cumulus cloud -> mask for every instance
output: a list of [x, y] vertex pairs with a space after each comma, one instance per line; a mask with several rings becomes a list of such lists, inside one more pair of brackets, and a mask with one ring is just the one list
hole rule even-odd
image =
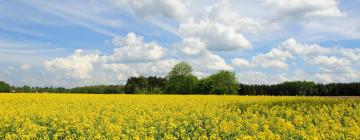
[[331, 68], [340, 67], [344, 67], [352, 65], [350, 64], [352, 63], [348, 60], [343, 58], [338, 58], [334, 56], [328, 57], [330, 56], [318, 56], [313, 59], [312, 63], [317, 65], [321, 65]]
[[236, 12], [231, 9], [228, 5], [226, 1], [222, 1], [204, 9], [205, 16], [199, 16], [191, 17], [184, 21], [180, 23], [179, 32], [183, 38], [196, 38], [203, 42], [207, 49], [215, 51], [226, 51], [242, 49], [248, 49], [252, 48], [250, 41], [244, 36], [243, 32], [255, 33], [262, 28], [262, 24], [261, 24], [250, 18], [242, 17]]
[[[343, 82], [356, 81], [360, 76], [360, 71], [356, 70], [360, 67], [356, 60], [358, 53], [358, 49], [354, 48], [355, 49], [336, 47], [325, 47], [315, 44], [302, 44], [297, 42], [290, 45], [288, 45], [292, 43], [284, 43], [281, 49], [286, 49], [293, 53], [294, 55], [298, 57], [297, 61], [301, 61], [308, 67], [316, 72], [303, 72], [309, 79], [314, 80], [320, 82]], [[295, 40], [291, 39], [290, 42], [296, 42]], [[301, 50], [299, 51], [290, 51], [292, 50]], [[305, 68], [301, 68], [305, 70]]]
[[174, 59], [165, 59], [167, 60], [162, 60], [150, 62], [142, 63], [144, 62], [138, 63], [125, 63], [127, 64], [121, 63], [107, 63], [102, 65], [106, 71], [107, 70], [108, 70], [116, 75], [116, 79], [119, 80], [124, 81], [130, 76], [135, 76], [146, 75], [144, 76], [150, 75], [165, 76], [168, 72], [178, 61]]
[[281, 44], [280, 48], [287, 50], [292, 53], [295, 54], [303, 56], [313, 55], [314, 56], [321, 54], [323, 54], [330, 53], [331, 51], [330, 49], [322, 47], [316, 44], [302, 44], [297, 42], [294, 38], [290, 38]]
[[198, 55], [202, 53], [206, 52], [206, 47], [205, 43], [201, 41], [201, 40], [197, 38], [192, 38], [191, 37], [183, 39], [182, 45], [181, 45], [179, 49], [184, 53], [187, 55]]
[[250, 43], [241, 33], [236, 31], [233, 27], [230, 27], [220, 23], [217, 23], [209, 21], [201, 21], [197, 22], [192, 19], [190, 19], [180, 25], [180, 32], [185, 38], [190, 37], [198, 38], [202, 40], [206, 45], [206, 47], [210, 50], [220, 51], [233, 50], [240, 49], [240, 48], [244, 49], [248, 49], [252, 47]]
[[318, 0], [315, 2], [312, 0], [265, 0], [265, 6], [268, 8], [278, 16], [278, 18], [287, 19], [308, 19], [317, 18], [340, 17], [344, 15], [344, 13], [338, 8], [338, 4], [337, 0]]
[[261, 63], [261, 66], [265, 68], [273, 68], [282, 69], [280, 70], [286, 69], [288, 68], [288, 64], [286, 62], [279, 60], [271, 60]]
[[328, 48], [322, 47], [316, 44], [310, 44], [300, 43], [293, 38], [290, 38], [283, 42], [277, 47], [270, 50], [269, 52], [265, 53], [260, 53], [256, 55], [252, 58], [252, 63], [258, 64], [259, 65], [265, 68], [273, 68], [285, 70], [289, 67], [288, 66], [287, 61], [291, 60], [295, 61], [299, 59], [295, 59], [299, 56], [302, 61], [309, 61], [308, 59], [315, 57], [322, 54], [328, 54], [334, 51]]
[[196, 59], [194, 60], [189, 60], [196, 68], [196, 69], [200, 70], [204, 72], [211, 71], [226, 70], [232, 70], [233, 68], [227, 64], [223, 58], [218, 55], [207, 52]]
[[22, 64], [20, 67], [21, 70], [25, 71], [29, 69], [30, 69], [31, 65], [27, 64]]
[[342, 55], [348, 59], [355, 62], [360, 62], [360, 48], [351, 48], [353, 49], [348, 48], [344, 48], [340, 50], [341, 55]]
[[239, 58], [233, 58], [235, 59], [231, 59], [231, 62], [234, 66], [239, 67], [252, 67], [255, 65], [251, 63], [245, 59]]
[[208, 20], [215, 23], [219, 23], [234, 28], [235, 31], [239, 32], [243, 32], [247, 33], [256, 34], [263, 30], [273, 29], [277, 29], [278, 28], [276, 23], [270, 23], [269, 21], [265, 20], [255, 20], [253, 16], [247, 17], [242, 15], [237, 11], [230, 6], [230, 2], [226, 1], [227, 0], [223, 0], [210, 6], [205, 9], [205, 16], [202, 20]]
[[137, 37], [135, 33], [129, 33], [126, 37], [120, 38], [122, 37], [114, 37], [113, 42], [116, 47], [113, 52], [113, 54], [107, 57], [110, 61], [134, 62], [142, 61], [142, 62], [159, 60], [163, 58], [165, 54], [165, 49], [159, 45], [155, 42], [144, 42], [144, 41], [143, 37], [139, 36], [138, 35]]
[[169, 18], [183, 18], [188, 14], [187, 11], [188, 11], [187, 6], [188, 0], [134, 0], [115, 0], [116, 4], [122, 7], [129, 7], [132, 11], [134, 13], [138, 16], [142, 18], [144, 18], [156, 16], [161, 16]]
[[75, 50], [74, 54], [64, 58], [56, 58], [52, 60], [46, 61], [44, 65], [45, 65], [46, 70], [58, 72], [61, 71], [65, 72], [66, 76], [69, 76], [75, 78], [82, 79], [91, 78], [91, 73], [94, 69], [94, 63], [99, 62], [101, 59], [99, 53], [87, 53], [83, 50], [79, 49]]
[[252, 58], [253, 63], [255, 63], [265, 68], [273, 68], [282, 70], [286, 70], [288, 68], [288, 64], [285, 62], [289, 59], [294, 57], [293, 56], [289, 51], [280, 49], [278, 48], [273, 48], [272, 50], [266, 53], [262, 53], [258, 54]]
[[[345, 17], [347, 18], [342, 18], [339, 20], [335, 19], [329, 20], [325, 20], [309, 22], [302, 24], [304, 28], [304, 33], [308, 36], [309, 40], [316, 40], [314, 41], [322, 40], [326, 41], [327, 40], [335, 40], [340, 38], [345, 39], [359, 39], [360, 37], [360, 20], [356, 18], [352, 17]], [[337, 26], [333, 26], [329, 27], [329, 25], [335, 25]], [[315, 38], [311, 38], [314, 37], [315, 35]]]
[[[52, 60], [46, 61], [44, 65], [46, 70], [63, 76], [79, 80], [96, 81], [93, 79], [103, 79], [97, 81], [125, 81], [129, 76], [151, 75], [165, 76], [176, 63], [180, 61], [186, 61], [193, 65], [195, 73], [200, 76], [209, 74], [210, 72], [214, 72], [220, 70], [232, 70], [233, 68], [227, 64], [225, 60], [218, 55], [212, 53], [204, 48], [205, 47], [202, 42], [195, 39], [191, 39], [185, 40], [189, 46], [188, 51], [186, 48], [183, 50], [185, 55], [175, 59], [168, 57], [164, 57], [165, 49], [156, 43], [154, 42], [144, 42], [144, 38], [133, 33], [129, 33], [126, 37], [114, 37], [113, 41], [112, 41], [115, 47], [111, 54], [102, 54], [99, 52], [92, 52], [81, 50], [76, 50], [71, 56], [60, 58], [56, 58]], [[191, 53], [196, 53], [196, 55], [192, 55]]]
[[255, 84], [264, 83], [268, 83], [268, 78], [267, 74], [263, 73], [264, 72], [254, 71], [248, 71], [246, 72], [241, 72], [237, 74], [237, 79], [238, 77], [239, 82], [249, 84]]
[[[236, 66], [236, 70], [240, 73], [245, 74], [250, 74], [248, 69], [240, 69], [250, 67], [252, 71], [257, 71], [262, 70], [264, 75], [257, 73], [258, 81], [263, 81], [268, 83], [277, 82], [281, 82], [289, 80], [311, 80], [324, 83], [333, 82], [342, 82], [357, 81], [360, 77], [360, 65], [358, 61], [360, 57], [360, 49], [356, 48], [330, 47], [324, 47], [317, 44], [312, 44], [302, 43], [293, 38], [290, 38], [281, 43], [278, 47], [273, 48], [269, 51], [264, 53], [259, 53], [255, 55], [249, 60], [241, 58], [235, 58], [231, 59], [232, 65]], [[248, 77], [242, 75], [240, 81], [247, 81], [251, 82]], [[291, 71], [288, 69], [295, 70], [296, 71]], [[278, 71], [273, 71], [272, 69], [276, 70]]]
[[57, 75], [64, 75], [63, 79], [69, 77], [78, 80], [87, 81], [88, 84], [89, 81], [97, 82], [115, 83], [116, 81], [120, 81], [124, 82], [129, 76], [150, 75], [164, 76], [178, 61], [171, 58], [163, 58], [164, 52], [164, 48], [154, 42], [144, 42], [144, 38], [133, 33], [129, 33], [126, 37], [114, 37], [113, 42], [115, 48], [111, 54], [102, 54], [98, 51], [75, 50], [73, 54], [67, 57], [62, 57], [49, 60], [44, 63], [44, 66], [47, 71], [52, 72]]
[[[230, 59], [231, 65], [228, 64], [224, 58], [204, 48], [204, 43], [195, 38], [187, 40], [189, 47], [188, 51], [182, 47], [179, 48], [183, 54], [175, 58], [165, 57], [158, 57], [162, 59], [150, 59], [146, 58], [132, 59], [132, 55], [124, 54], [125, 57], [117, 57], [117, 59], [109, 59], [118, 54], [117, 48], [122, 48], [138, 46], [143, 52], [138, 51], [125, 51], [121, 52], [132, 54], [136, 52], [139, 54], [151, 54], [151, 49], [146, 49], [147, 44], [152, 44], [144, 42], [142, 37], [139, 37], [130, 32], [128, 36], [115, 38], [114, 45], [116, 46], [112, 54], [100, 54], [100, 52], [92, 52], [81, 50], [76, 50], [72, 55], [62, 58], [58, 58], [45, 62], [45, 67], [47, 71], [52, 71], [58, 75], [62, 74], [66, 77], [82, 80], [91, 81], [104, 81], [112, 83], [118, 81], [124, 82], [129, 76], [152, 75], [165, 76], [170, 69], [179, 61], [187, 61], [194, 67], [194, 74], [200, 77], [206, 76], [219, 70], [227, 70], [236, 71], [238, 74], [239, 81], [246, 83], [275, 83], [290, 80], [313, 80], [319, 82], [339, 82], [354, 81], [360, 78], [358, 58], [360, 57], [360, 50], [356, 49], [336, 47], [325, 47], [315, 44], [310, 44], [302, 43], [292, 38], [286, 40], [278, 46], [266, 52], [257, 54], [249, 60], [242, 58], [238, 58]], [[289, 65], [293, 65], [292, 69], [296, 69], [296, 71], [289, 71]], [[93, 80], [95, 79], [103, 79], [101, 80]], [[275, 69], [275, 71], [270, 70]]]

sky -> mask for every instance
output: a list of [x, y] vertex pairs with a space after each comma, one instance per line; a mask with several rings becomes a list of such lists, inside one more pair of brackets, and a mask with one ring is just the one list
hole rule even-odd
[[202, 0], [79, 0], [0, 0], [0, 81], [5, 81], [13, 85], [48, 86], [58, 86], [71, 87], [88, 85], [119, 84], [124, 84], [129, 76], [150, 75], [165, 76], [176, 63], [183, 61], [190, 63], [193, 67], [193, 74], [201, 78], [221, 70], [227, 70], [235, 72], [239, 82], [251, 84], [271, 84], [296, 80], [309, 80], [321, 83], [342, 82], [353, 82], [360, 81], [360, 9], [360, 1], [354, 0]]

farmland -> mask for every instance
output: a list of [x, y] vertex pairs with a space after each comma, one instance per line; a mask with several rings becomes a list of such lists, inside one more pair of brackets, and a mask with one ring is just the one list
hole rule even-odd
[[356, 139], [360, 137], [360, 98], [346, 98], [328, 97], [250, 96], [182, 95], [127, 95], [51, 94], [0, 94], [0, 139], [31, 139], [35, 138], [44, 139], [179, 139], [255, 139]]

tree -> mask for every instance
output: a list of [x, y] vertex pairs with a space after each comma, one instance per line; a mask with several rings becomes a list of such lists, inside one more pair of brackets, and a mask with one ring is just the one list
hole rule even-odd
[[148, 84], [147, 89], [148, 87], [148, 92], [151, 93], [162, 93], [165, 85], [166, 83], [166, 79], [161, 77], [151, 76], [147, 78]]
[[140, 76], [138, 77], [130, 77], [127, 81], [126, 85], [125, 86], [125, 93], [128, 94], [134, 94], [151, 93], [162, 93], [163, 87], [164, 89], [166, 79], [164, 78], [153, 76], [148, 77]]
[[129, 77], [125, 86], [125, 93], [128, 94], [135, 94], [136, 91], [138, 87], [137, 80], [138, 82], [137, 77], [130, 77], [130, 79]]
[[210, 93], [213, 94], [237, 94], [239, 89], [239, 85], [234, 72], [227, 71], [223, 70], [220, 71], [208, 77], [208, 80], [213, 82], [209, 82], [212, 84], [211, 87]]
[[213, 84], [214, 81], [208, 78], [202, 78], [204, 79], [200, 79], [197, 83], [196, 88], [196, 93], [201, 94], [209, 94], [211, 92]]
[[177, 64], [176, 64], [169, 73], [169, 76], [188, 76], [192, 75], [192, 68], [190, 64], [186, 62], [181, 62]]
[[198, 78], [193, 75], [192, 74], [192, 69], [191, 65], [185, 62], [181, 62], [177, 64], [176, 64], [168, 74], [166, 78], [167, 78], [166, 88], [165, 89], [166, 93], [183, 94], [190, 94], [194, 92], [195, 90], [195, 86]]
[[11, 86], [5, 82], [4, 81], [0, 81], [0, 92], [10, 92], [11, 88]]

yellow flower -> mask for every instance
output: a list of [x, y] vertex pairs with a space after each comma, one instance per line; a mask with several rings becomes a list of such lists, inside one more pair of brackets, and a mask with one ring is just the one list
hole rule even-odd
[[194, 95], [190, 96], [174, 95], [97, 95], [75, 94], [0, 94], [0, 139], [84, 139], [150, 139], [208, 139], [212, 140], [225, 139], [356, 139], [360, 137], [360, 117], [360, 99], [343, 99], [323, 97], [284, 97], [262, 96], [210, 96]]

